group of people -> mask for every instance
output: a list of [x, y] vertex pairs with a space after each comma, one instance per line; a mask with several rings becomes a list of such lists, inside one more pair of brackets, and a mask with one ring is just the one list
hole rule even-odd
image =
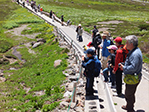
[[[124, 46], [122, 43], [123, 39], [120, 37], [116, 37], [113, 41], [113, 39], [108, 31], [102, 31], [104, 32], [100, 35], [95, 25], [92, 31], [92, 42], [87, 43], [88, 48], [85, 49], [86, 57], [84, 55], [82, 58], [82, 67], [86, 68], [85, 69], [84, 72], [84, 76], [85, 76], [87, 81], [86, 84], [86, 95], [93, 95], [94, 91], [93, 87], [94, 77], [94, 72], [93, 72], [96, 67], [95, 66], [95, 60], [99, 59], [100, 53], [100, 49], [102, 49], [101, 63], [101, 67], [97, 69], [104, 71], [100, 74], [103, 74], [104, 78], [104, 82], [111, 82], [111, 87], [116, 87], [117, 96], [120, 97], [122, 96], [122, 76], [124, 73], [124, 77], [128, 76], [126, 75], [131, 75], [134, 79], [137, 76], [138, 83], [127, 83], [126, 81], [125, 95], [126, 105], [122, 106], [122, 109], [127, 110], [127, 112], [134, 112], [135, 95], [136, 89], [141, 80], [142, 72], [141, 74], [142, 68], [142, 55], [141, 51], [138, 47], [138, 38], [134, 35], [132, 35], [126, 36], [125, 41], [126, 39], [126, 43]], [[77, 38], [80, 38], [81, 35], [77, 32]], [[133, 79], [128, 79], [131, 80]]]

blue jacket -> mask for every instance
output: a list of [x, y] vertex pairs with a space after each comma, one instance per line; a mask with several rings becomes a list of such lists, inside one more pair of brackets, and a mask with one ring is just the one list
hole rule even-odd
[[127, 55], [124, 67], [123, 66], [123, 70], [124, 74], [132, 74], [137, 73], [135, 74], [140, 74], [139, 79], [140, 78], [141, 79], [142, 74], [139, 73], [141, 73], [142, 69], [142, 53], [140, 49], [138, 48], [134, 48], [133, 50], [129, 51], [129, 53]]
[[109, 45], [110, 47], [110, 40], [104, 39], [102, 50], [102, 56], [107, 57], [111, 54], [109, 52], [107, 48]]
[[94, 57], [89, 57], [91, 58], [85, 58], [85, 61], [82, 61], [82, 67], [85, 68], [84, 73], [85, 76], [90, 77], [94, 77], [93, 73], [94, 65], [95, 67], [95, 62], [93, 61]]

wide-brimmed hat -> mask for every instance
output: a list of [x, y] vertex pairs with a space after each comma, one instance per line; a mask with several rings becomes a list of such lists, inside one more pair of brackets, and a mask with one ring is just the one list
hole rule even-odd
[[81, 26], [81, 24], [77, 25], [80, 26]]
[[116, 45], [111, 45], [107, 47], [110, 51], [111, 48], [113, 50], [117, 50], [118, 49]]

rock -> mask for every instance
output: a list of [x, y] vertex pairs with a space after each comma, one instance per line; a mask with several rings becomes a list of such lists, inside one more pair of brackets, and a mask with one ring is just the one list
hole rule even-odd
[[81, 107], [76, 107], [73, 109], [77, 112], [83, 112], [83, 108]]
[[38, 42], [36, 43], [31, 47], [34, 48], [38, 47], [41, 43], [42, 42]]
[[71, 102], [70, 108], [73, 109], [75, 107], [76, 103]]
[[64, 101], [63, 100], [60, 104], [60, 107], [64, 108], [62, 107], [68, 107], [69, 105], [69, 103]]
[[2, 77], [4, 74], [5, 73], [0, 73], [0, 77]]
[[37, 110], [34, 112], [41, 112], [41, 110]]
[[81, 96], [81, 100], [85, 100], [85, 96]]
[[43, 91], [36, 91], [38, 92], [34, 92], [35, 96], [40, 96], [45, 95], [45, 92]]
[[85, 90], [83, 89], [77, 88], [76, 95], [84, 95], [85, 94]]
[[33, 46], [36, 42], [34, 41], [30, 43], [32, 44], [31, 45]]
[[58, 60], [54, 61], [54, 67], [55, 67], [59, 66], [62, 60]]
[[66, 74], [64, 70], [63, 73], [66, 77], [69, 77], [69, 74], [67, 72]]
[[6, 78], [2, 77], [0, 77], [0, 83], [3, 82], [7, 81], [6, 80]]
[[16, 68], [11, 68], [8, 70], [16, 70]]
[[69, 84], [67, 90], [71, 92], [73, 91], [73, 87], [74, 83], [73, 82]]
[[73, 93], [68, 91], [64, 93], [63, 97], [68, 97], [72, 95], [72, 94]]
[[37, 38], [37, 42], [41, 42], [46, 43], [46, 40], [42, 38], [38, 39]]
[[69, 80], [73, 81], [77, 81], [78, 77], [76, 76], [69, 76]]
[[71, 98], [66, 98], [65, 101], [69, 103], [71, 100]]

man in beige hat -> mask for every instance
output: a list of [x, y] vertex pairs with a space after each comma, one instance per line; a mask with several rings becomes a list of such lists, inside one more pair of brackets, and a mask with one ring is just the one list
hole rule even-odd
[[102, 70], [106, 68], [107, 66], [108, 59], [110, 54], [107, 48], [109, 45], [110, 47], [110, 40], [109, 40], [106, 38], [110, 36], [108, 35], [107, 31], [104, 31], [101, 35], [103, 40], [103, 44], [98, 46], [99, 47], [102, 49], [102, 55], [101, 60], [102, 66]]

